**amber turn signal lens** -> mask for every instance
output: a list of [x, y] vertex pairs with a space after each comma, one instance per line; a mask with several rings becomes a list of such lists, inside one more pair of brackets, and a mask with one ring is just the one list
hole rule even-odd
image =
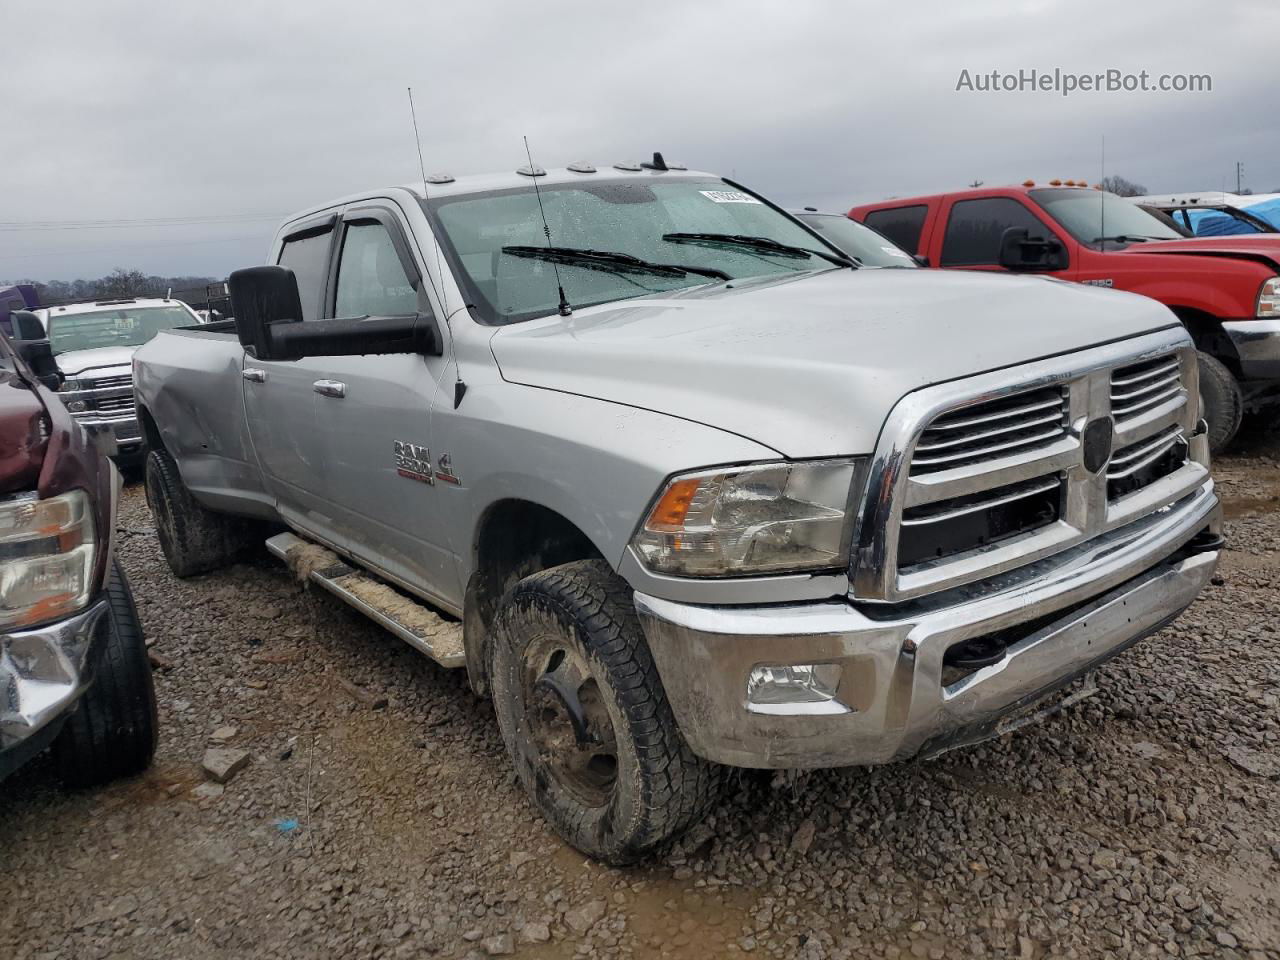
[[701, 478], [686, 478], [671, 483], [651, 512], [646, 525], [651, 530], [678, 529], [682, 526], [694, 497], [701, 483]]

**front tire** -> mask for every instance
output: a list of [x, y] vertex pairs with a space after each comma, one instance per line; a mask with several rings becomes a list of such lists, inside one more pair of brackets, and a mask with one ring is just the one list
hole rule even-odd
[[53, 743], [53, 756], [61, 779], [71, 787], [91, 786], [139, 773], [150, 765], [157, 743], [158, 720], [153, 680], [146, 647], [129, 584], [117, 561], [113, 561], [106, 585], [108, 609], [99, 624], [96, 642], [101, 648], [90, 653], [97, 658], [96, 676]]
[[145, 490], [147, 502], [155, 520], [158, 539], [163, 553], [173, 573], [181, 579], [228, 566], [246, 552], [254, 543], [252, 522], [211, 511], [196, 501], [184, 483], [173, 458], [165, 449], [155, 449], [148, 453], [145, 465]]
[[1242, 392], [1238, 382], [1227, 367], [1214, 357], [1203, 352], [1198, 352], [1199, 382], [1203, 416], [1207, 422], [1210, 451], [1216, 455], [1228, 446], [1238, 432], [1243, 416], [1244, 404]]
[[571, 562], [524, 578], [506, 594], [495, 617], [490, 669], [492, 695], [502, 735], [520, 780], [537, 808], [563, 839], [585, 854], [617, 866], [636, 861], [695, 823], [719, 796], [719, 768], [693, 755], [681, 737], [634, 609], [631, 590], [602, 560]]

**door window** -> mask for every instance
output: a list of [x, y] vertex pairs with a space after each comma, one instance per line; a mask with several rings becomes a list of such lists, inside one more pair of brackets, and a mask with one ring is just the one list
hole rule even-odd
[[335, 307], [335, 317], [412, 315], [419, 311], [417, 292], [407, 274], [386, 227], [381, 222], [351, 222], [346, 230], [338, 271]]
[[956, 202], [952, 207], [944, 235], [939, 266], [998, 265], [1003, 232], [1011, 227], [1025, 228], [1030, 238], [1048, 239], [1054, 235], [1019, 201], [1006, 197], [987, 197]]
[[327, 266], [329, 245], [332, 231], [330, 227], [317, 231], [312, 231], [287, 239], [280, 253], [278, 264], [293, 270], [297, 281], [304, 321], [316, 319], [320, 314], [321, 302]]

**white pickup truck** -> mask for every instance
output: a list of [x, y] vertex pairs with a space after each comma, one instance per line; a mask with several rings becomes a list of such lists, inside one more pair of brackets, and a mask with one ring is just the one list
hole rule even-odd
[[134, 356], [138, 411], [147, 445], [146, 487], [165, 555], [179, 576], [214, 570], [278, 528], [271, 549], [447, 667], [466, 667], [475, 692], [492, 697], [505, 744], [534, 804], [572, 845], [614, 864], [636, 859], [694, 822], [714, 800], [723, 765], [776, 768], [882, 763], [974, 742], [1005, 729], [1013, 715], [1180, 614], [1212, 576], [1221, 540], [1191, 339], [1171, 313], [1152, 299], [1033, 278], [861, 266], [790, 215], [739, 184], [666, 164], [654, 162], [460, 178], [366, 192], [305, 210], [281, 226], [266, 265], [232, 274], [235, 321], [161, 333]]

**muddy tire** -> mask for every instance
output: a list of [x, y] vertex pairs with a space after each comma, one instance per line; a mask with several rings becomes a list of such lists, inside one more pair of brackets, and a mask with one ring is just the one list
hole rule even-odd
[[147, 650], [129, 585], [117, 561], [112, 564], [106, 587], [108, 610], [99, 622], [95, 642], [99, 647], [90, 653], [96, 667], [93, 681], [53, 743], [52, 754], [61, 779], [71, 787], [93, 786], [144, 771], [150, 764], [156, 748], [158, 726], [155, 693]]
[[496, 613], [490, 665], [491, 690], [502, 736], [524, 788], [544, 817], [565, 840], [585, 854], [616, 866], [636, 861], [698, 821], [719, 795], [721, 769], [693, 755], [680, 735], [634, 609], [631, 588], [601, 560], [572, 562], [526, 577], [509, 590]]
[[145, 463], [145, 490], [147, 502], [156, 523], [157, 535], [163, 553], [173, 573], [179, 577], [188, 577], [225, 567], [236, 560], [254, 545], [253, 524], [240, 518], [208, 510], [195, 500], [181, 479], [176, 463], [166, 450], [150, 450]]
[[1198, 360], [1202, 415], [1207, 422], [1210, 451], [1216, 455], [1228, 446], [1238, 432], [1243, 416], [1244, 404], [1241, 389], [1238, 382], [1228, 368], [1217, 359], [1203, 352], [1198, 352]]

